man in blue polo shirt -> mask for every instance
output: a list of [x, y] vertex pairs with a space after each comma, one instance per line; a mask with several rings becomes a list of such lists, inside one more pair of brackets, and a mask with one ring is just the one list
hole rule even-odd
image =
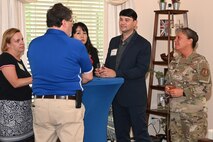
[[57, 3], [47, 11], [47, 27], [50, 27], [44, 35], [34, 39], [29, 45], [28, 56], [29, 61], [32, 73], [33, 81], [32, 85], [33, 93], [35, 96], [34, 103], [32, 108], [33, 112], [34, 121], [33, 125], [36, 142], [53, 142], [57, 140], [57, 138], [64, 142], [82, 142], [84, 129], [83, 120], [85, 109], [83, 105], [81, 105], [81, 93], [76, 96], [76, 92], [83, 91], [82, 84], [92, 80], [93, 76], [92, 70], [93, 70], [88, 54], [84, 45], [79, 41], [70, 37], [70, 35], [73, 23], [72, 18], [72, 11], [60, 3]]

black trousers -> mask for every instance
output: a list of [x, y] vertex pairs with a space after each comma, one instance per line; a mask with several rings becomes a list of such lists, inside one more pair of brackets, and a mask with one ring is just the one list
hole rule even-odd
[[150, 135], [149, 137], [148, 130], [146, 120], [146, 105], [128, 106], [122, 106], [115, 98], [113, 102], [112, 109], [113, 107], [113, 114], [114, 124], [116, 136], [116, 141], [119, 142], [130, 142], [130, 128], [132, 127], [135, 142], [151, 142]]

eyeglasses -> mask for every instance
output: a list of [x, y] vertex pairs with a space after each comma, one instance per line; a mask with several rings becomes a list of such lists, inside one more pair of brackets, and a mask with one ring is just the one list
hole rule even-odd
[[70, 22], [73, 24], [74, 24], [74, 20], [73, 19], [71, 19], [69, 20], [67, 21]]

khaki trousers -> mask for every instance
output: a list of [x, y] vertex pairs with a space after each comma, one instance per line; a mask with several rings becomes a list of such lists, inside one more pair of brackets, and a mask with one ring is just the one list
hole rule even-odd
[[84, 116], [85, 108], [83, 104], [81, 108], [77, 109], [75, 107], [75, 100], [57, 99], [34, 99], [33, 106], [32, 104], [33, 120], [33, 126], [35, 138], [35, 142], [55, 142], [59, 138], [61, 142], [83, 142], [84, 128], [83, 120]]

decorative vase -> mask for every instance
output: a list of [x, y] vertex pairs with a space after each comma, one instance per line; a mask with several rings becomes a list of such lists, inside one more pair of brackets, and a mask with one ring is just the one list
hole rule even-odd
[[158, 80], [158, 85], [163, 86], [165, 83], [165, 78], [164, 77], [160, 77]]
[[180, 2], [176, 2], [174, 3], [173, 4], [173, 9], [175, 10], [179, 10], [180, 6]]
[[166, 7], [167, 3], [165, 2], [159, 2], [159, 6], [160, 10], [166, 10]]
[[165, 93], [158, 93], [157, 96], [157, 105], [158, 109], [165, 109], [166, 105], [166, 98]]

